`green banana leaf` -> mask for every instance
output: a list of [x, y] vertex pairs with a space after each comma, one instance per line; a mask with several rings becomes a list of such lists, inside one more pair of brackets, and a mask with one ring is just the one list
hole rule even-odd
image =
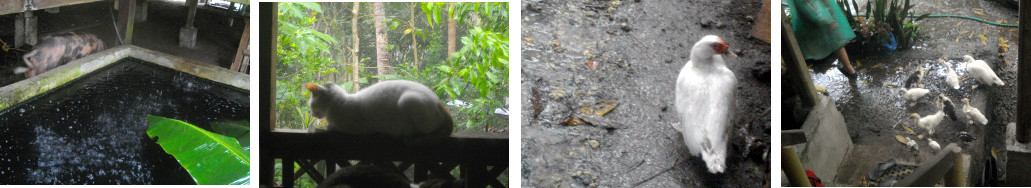
[[207, 131], [182, 121], [156, 116], [148, 115], [147, 120], [150, 126], [147, 133], [150, 138], [156, 138], [159, 145], [168, 153], [175, 157], [180, 163], [191, 175], [196, 182], [201, 185], [250, 185], [250, 173], [249, 152], [244, 150], [236, 139]]
[[249, 141], [250, 137], [249, 130], [249, 121], [219, 121], [215, 122], [210, 122], [213, 132], [223, 135], [231, 137], [237, 139], [244, 150], [249, 151]]

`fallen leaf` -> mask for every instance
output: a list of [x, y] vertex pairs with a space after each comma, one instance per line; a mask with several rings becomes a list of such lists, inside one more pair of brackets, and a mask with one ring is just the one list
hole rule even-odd
[[916, 135], [914, 131], [910, 128], [907, 126], [902, 126], [905, 131], [906, 132], [912, 135]]
[[986, 45], [986, 42], [983, 38], [981, 41], [982, 45]]
[[954, 26], [958, 26], [957, 27], [963, 24], [963, 23], [961, 20], [960, 22], [956, 22], [958, 23]]
[[529, 37], [525, 37], [525, 39], [527, 42], [531, 42], [534, 41], [534, 38]]
[[861, 66], [861, 61], [857, 60], [855, 61], [856, 63], [855, 67], [856, 66], [857, 67]]
[[987, 37], [985, 35], [981, 34], [978, 35], [981, 39], [986, 40], [987, 40]]
[[962, 31], [959, 33], [964, 34], [970, 33], [970, 31]]
[[865, 85], [870, 85], [869, 82], [868, 82], [865, 80], [860, 80], [861, 83]]
[[898, 85], [891, 84], [887, 84], [886, 87], [894, 88], [898, 88]]
[[875, 65], [870, 68], [877, 68], [883, 65], [883, 63], [879, 63]]
[[904, 145], [906, 145], [908, 141], [906, 138], [901, 135], [897, 134], [895, 136], [896, 140], [903, 144]]
[[595, 115], [602, 116], [608, 113], [614, 109], [614, 108], [619, 105], [617, 103], [607, 102], [600, 102], [592, 106], [581, 108], [580, 112], [583, 114], [588, 115]]
[[959, 40], [958, 36], [955, 40], [955, 42], [958, 42]]
[[974, 13], [975, 13], [982, 16], [987, 16], [987, 15], [983, 13], [983, 9], [978, 8], [974, 8], [976, 9], [973, 9]]
[[992, 157], [997, 159], [999, 157], [997, 157], [999, 152], [1000, 151], [993, 146], [991, 149], [992, 155]]
[[584, 124], [583, 120], [579, 118], [573, 117], [569, 117], [561, 122], [563, 123], [561, 124], [568, 126], [573, 126], [580, 125]]

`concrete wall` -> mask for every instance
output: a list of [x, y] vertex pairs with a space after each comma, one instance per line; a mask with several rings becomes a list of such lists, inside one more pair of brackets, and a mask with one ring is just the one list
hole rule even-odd
[[217, 66], [200, 63], [174, 56], [130, 45], [122, 45], [79, 59], [36, 76], [4, 87], [0, 87], [0, 111], [8, 108], [36, 96], [58, 87], [77, 78], [128, 57], [134, 58], [196, 76], [249, 91], [249, 75], [228, 70]]

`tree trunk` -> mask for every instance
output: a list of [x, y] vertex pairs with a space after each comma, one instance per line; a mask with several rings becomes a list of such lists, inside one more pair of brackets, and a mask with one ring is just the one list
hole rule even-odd
[[413, 2], [411, 5], [410, 25], [411, 29], [412, 41], [414, 61], [413, 62], [413, 68], [418, 69], [419, 67], [418, 49], [417, 44], [416, 36], [415, 19], [414, 15], [417, 2]]
[[387, 37], [385, 21], [385, 13], [382, 2], [374, 2], [373, 5], [373, 11], [375, 31], [376, 43], [377, 69], [377, 75], [385, 75], [389, 74], [389, 54], [386, 48], [388, 44]]
[[352, 38], [353, 42], [352, 51], [352, 63], [353, 61], [352, 72], [353, 77], [352, 84], [352, 89], [354, 93], [358, 92], [360, 88], [359, 82], [360, 78], [359, 76], [361, 64], [359, 60], [359, 40], [357, 32], [358, 25], [357, 22], [359, 6], [359, 2], [354, 2], [352, 13]]
[[[451, 55], [455, 52], [456, 28], [456, 20], [450, 16], [449, 15], [447, 19], [448, 23], [448, 26], [447, 57], [450, 58], [454, 55]], [[454, 9], [455, 4], [453, 3], [448, 3], [448, 6], [451, 7], [449, 11], [453, 11], [455, 8]]]

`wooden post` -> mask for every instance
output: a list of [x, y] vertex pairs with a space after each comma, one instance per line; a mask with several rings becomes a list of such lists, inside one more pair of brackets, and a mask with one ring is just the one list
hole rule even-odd
[[1031, 83], [1031, 60], [1024, 58], [1031, 58], [1031, 27], [1026, 23], [1031, 23], [1031, 4], [1031, 0], [1020, 0], [1019, 7], [1019, 21], [1024, 24], [1019, 24], [1018, 35], [1018, 61], [1017, 90], [1017, 120], [1016, 133], [1017, 141], [1021, 143], [1028, 143], [1031, 139], [1028, 132], [1031, 125], [1031, 96], [1031, 84], [1024, 83]]
[[293, 162], [294, 164], [294, 159], [290, 158], [283, 158], [282, 161], [281, 169], [281, 173], [282, 177], [281, 178], [282, 182], [281, 186], [284, 187], [289, 188], [294, 187], [295, 177], [293, 176], [294, 174], [294, 167]]
[[[782, 45], [783, 49], [782, 54], [786, 65], [787, 73], [790, 79], [789, 82], [797, 91], [800, 97], [802, 104], [807, 107], [811, 107], [818, 103], [819, 99], [817, 95], [810, 76], [808, 72], [808, 66], [806, 66], [804, 57], [801, 52], [795, 36], [794, 37], [793, 31], [787, 21], [782, 20], [782, 31], [783, 41]], [[782, 14], [782, 17], [788, 17]]]
[[249, 24], [249, 20], [245, 20], [245, 30], [243, 31], [236, 55], [232, 64], [230, 67], [231, 70], [241, 72], [245, 72], [246, 74], [249, 64], [249, 33], [250, 35], [249, 28], [250, 28]]
[[[273, 74], [277, 58], [275, 53], [277, 44], [276, 38], [277, 34], [278, 12], [277, 3], [273, 2], [261, 2], [259, 6], [259, 15], [263, 18], [259, 25], [259, 38], [265, 40], [259, 40], [259, 52], [260, 66], [264, 68], [259, 69], [259, 83], [266, 85], [260, 88], [258, 92], [266, 94], [259, 94], [259, 116], [264, 120], [259, 120], [259, 137], [261, 137], [259, 143], [263, 145], [271, 143], [270, 138], [271, 130], [275, 125], [275, 94], [275, 74]], [[274, 181], [274, 160], [271, 149], [261, 149], [259, 155], [260, 164], [259, 169], [260, 182], [258, 183], [263, 187], [273, 187]]]
[[186, 26], [189, 27], [193, 27], [196, 13], [197, 5], [198, 4], [197, 0], [186, 0], [186, 6], [190, 8], [188, 12]]
[[430, 163], [430, 161], [418, 161], [414, 163], [413, 176], [414, 181], [418, 182], [427, 180], [429, 176], [430, 171], [427, 167], [427, 163]]
[[136, 9], [136, 0], [118, 0], [118, 9], [119, 13], [117, 21], [120, 37], [124, 44], [131, 44], [133, 27]]
[[468, 187], [473, 187], [478, 188], [483, 187], [487, 187], [487, 166], [483, 163], [478, 161], [476, 162], [460, 164], [463, 168], [461, 173], [467, 178], [468, 183]]
[[791, 186], [800, 187], [810, 187], [812, 186], [808, 180], [803, 166], [796, 154], [794, 148], [790, 147], [782, 147], [782, 167], [785, 173], [789, 180]]

